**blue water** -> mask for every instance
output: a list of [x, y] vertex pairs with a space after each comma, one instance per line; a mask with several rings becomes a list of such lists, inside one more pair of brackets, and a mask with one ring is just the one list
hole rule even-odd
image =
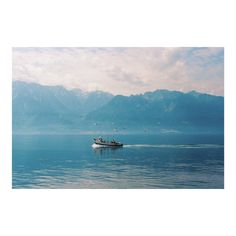
[[215, 135], [165, 135], [119, 135], [114, 137], [125, 143], [123, 148], [112, 149], [110, 148], [101, 148], [95, 149], [91, 147], [93, 136], [89, 135], [13, 135], [13, 188], [126, 188], [224, 188], [224, 143], [223, 136]]

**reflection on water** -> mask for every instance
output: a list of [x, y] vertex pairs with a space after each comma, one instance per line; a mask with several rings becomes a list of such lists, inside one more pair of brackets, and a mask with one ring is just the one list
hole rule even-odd
[[109, 147], [91, 148], [92, 136], [83, 135], [77, 136], [54, 136], [13, 136], [13, 187], [16, 188], [224, 188], [224, 149], [222, 136], [144, 136], [139, 136], [129, 135], [116, 138], [125, 143], [124, 147]]
[[114, 154], [117, 150], [121, 149], [123, 147], [96, 147], [94, 148], [93, 146], [94, 153], [97, 155], [110, 155]]

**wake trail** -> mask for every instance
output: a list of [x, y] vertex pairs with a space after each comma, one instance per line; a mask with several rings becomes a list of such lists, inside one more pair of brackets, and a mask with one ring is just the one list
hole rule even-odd
[[225, 145], [217, 144], [179, 144], [175, 145], [171, 144], [127, 144], [129, 145], [125, 145], [122, 147], [129, 148], [183, 148], [181, 149], [186, 148], [223, 148], [224, 146]]

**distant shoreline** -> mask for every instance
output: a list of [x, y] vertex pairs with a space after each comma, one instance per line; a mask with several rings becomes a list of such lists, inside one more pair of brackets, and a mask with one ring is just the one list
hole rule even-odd
[[120, 133], [108, 132], [91, 131], [75, 132], [15, 132], [13, 131], [12, 135], [111, 135], [115, 136], [120, 135], [167, 135], [165, 136], [172, 135], [214, 135], [220, 135], [224, 136], [224, 133], [218, 132], [219, 133], [207, 132], [171, 132], [167, 133], [159, 132], [152, 132], [148, 133], [144, 132], [118, 132]]

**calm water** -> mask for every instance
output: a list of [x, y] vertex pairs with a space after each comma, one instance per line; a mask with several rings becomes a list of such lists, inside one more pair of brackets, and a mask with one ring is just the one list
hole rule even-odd
[[147, 135], [121, 135], [115, 137], [125, 143], [125, 147], [116, 149], [106, 148], [93, 149], [91, 146], [93, 136], [85, 135], [51, 135], [45, 136], [15, 135], [13, 138], [13, 188], [224, 188], [224, 155], [223, 136], [197, 135], [163, 135], [159, 136]]

